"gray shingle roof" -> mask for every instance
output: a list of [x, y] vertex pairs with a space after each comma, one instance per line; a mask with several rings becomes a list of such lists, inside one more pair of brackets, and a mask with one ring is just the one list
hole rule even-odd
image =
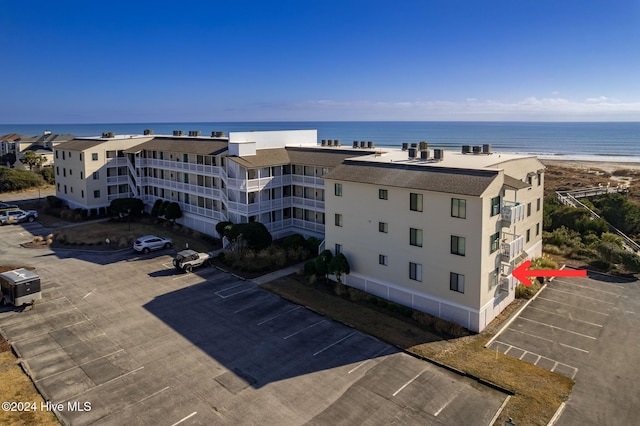
[[105, 140], [97, 139], [73, 139], [73, 140], [66, 142], [61, 143], [54, 148], [57, 150], [62, 150], [81, 151], [92, 148], [101, 144], [105, 142]]
[[517, 179], [508, 175], [504, 175], [504, 184], [509, 187], [511, 188], [518, 189], [522, 189], [530, 187], [531, 185], [523, 181]]
[[125, 152], [132, 153], [138, 152], [142, 150], [148, 150], [167, 151], [205, 155], [216, 155], [228, 150], [228, 143], [226, 139], [191, 138], [185, 137], [161, 137], [156, 136], [153, 139], [125, 150]]
[[359, 161], [351, 161], [347, 160], [324, 176], [325, 179], [330, 179], [412, 189], [439, 192], [452, 193], [471, 196], [480, 196], [486, 189], [499, 175], [499, 170], [480, 170], [458, 169], [439, 167], [415, 166], [404, 164], [378, 163], [370, 163]]
[[286, 149], [292, 164], [311, 165], [327, 167], [335, 167], [339, 165], [346, 159], [363, 155], [371, 154], [375, 152], [374, 150], [358, 150], [342, 149], [320, 148], [287, 147]]

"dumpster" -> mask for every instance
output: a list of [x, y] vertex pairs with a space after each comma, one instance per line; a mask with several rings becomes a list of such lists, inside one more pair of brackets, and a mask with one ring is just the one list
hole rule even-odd
[[23, 268], [0, 273], [0, 284], [1, 300], [2, 304], [12, 304], [16, 306], [21, 306], [24, 304], [31, 304], [35, 301], [41, 299], [41, 288], [40, 277], [35, 273]]

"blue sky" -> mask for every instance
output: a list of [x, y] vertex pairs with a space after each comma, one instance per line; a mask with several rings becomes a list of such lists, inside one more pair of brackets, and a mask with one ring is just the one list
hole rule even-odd
[[462, 1], [452, 0], [380, 1], [320, 0], [272, 1], [78, 1], [0, 0], [0, 94], [0, 123], [81, 123], [114, 122], [401, 120], [640, 121], [640, 0], [508, 0]]

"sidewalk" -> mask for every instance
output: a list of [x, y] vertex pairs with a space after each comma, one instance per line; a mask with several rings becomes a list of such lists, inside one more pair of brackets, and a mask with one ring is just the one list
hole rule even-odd
[[287, 276], [300, 270], [304, 268], [304, 262], [303, 262], [266, 274], [255, 278], [250, 281], [259, 286], [263, 284], [274, 280], [280, 278]]

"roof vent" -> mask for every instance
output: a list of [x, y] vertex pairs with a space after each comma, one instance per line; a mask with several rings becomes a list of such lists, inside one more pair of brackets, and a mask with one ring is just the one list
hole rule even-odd
[[154, 131], [150, 129], [145, 129], [143, 132], [144, 135], [154, 135]]
[[462, 154], [467, 154], [471, 153], [471, 146], [469, 145], [463, 145], [462, 148]]
[[482, 147], [482, 153], [485, 154], [490, 154], [492, 153], [491, 148], [491, 144], [483, 144]]
[[115, 133], [113, 132], [103, 132], [102, 134], [102, 138], [113, 138], [115, 137]]
[[173, 136], [184, 136], [184, 132], [181, 130], [174, 130], [173, 132]]
[[201, 136], [201, 132], [198, 130], [192, 130], [188, 132], [188, 135], [192, 137], [197, 137]]

